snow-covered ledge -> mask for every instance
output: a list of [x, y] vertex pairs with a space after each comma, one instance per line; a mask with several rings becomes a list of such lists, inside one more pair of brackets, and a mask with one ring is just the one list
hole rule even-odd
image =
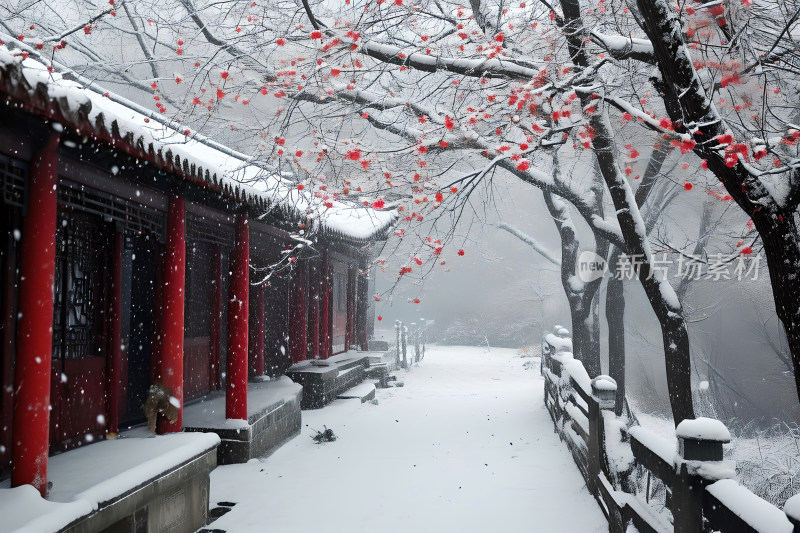
[[306, 360], [295, 364], [288, 369], [285, 374], [296, 383], [303, 385], [302, 409], [320, 409], [332, 401], [342, 392], [362, 382], [365, 378], [369, 363], [368, 352], [351, 350], [323, 360]]
[[248, 383], [247, 398], [247, 420], [225, 419], [225, 391], [219, 391], [210, 395], [197, 403], [187, 405], [184, 409], [184, 431], [214, 433], [222, 439], [218, 449], [217, 460], [219, 464], [243, 463], [253, 458], [271, 453], [282, 444], [300, 432], [302, 387], [284, 376], [272, 380]]
[[123, 433], [119, 439], [103, 441], [51, 457], [48, 464], [48, 476], [52, 486], [47, 499], [43, 499], [37, 490], [28, 485], [14, 488], [0, 488], [0, 533], [36, 533], [86, 531], [101, 531], [111, 527], [115, 531], [135, 531], [138, 526], [150, 531], [192, 532], [205, 525], [208, 511], [209, 472], [216, 466], [216, 449], [220, 441], [218, 435], [179, 433], [148, 438], [143, 430]]

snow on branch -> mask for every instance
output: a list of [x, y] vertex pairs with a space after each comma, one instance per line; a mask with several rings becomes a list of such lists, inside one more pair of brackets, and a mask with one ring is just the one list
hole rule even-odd
[[[615, 219], [607, 219], [597, 214], [584, 192], [574, 189], [562, 182], [554, 180], [552, 175], [531, 166], [529, 162], [512, 161], [507, 155], [496, 156], [496, 147], [488, 140], [470, 129], [464, 129], [460, 135], [448, 134], [448, 144], [446, 148], [442, 147], [437, 143], [430, 145], [430, 151], [451, 151], [457, 149], [471, 149], [480, 150], [480, 155], [491, 162], [480, 173], [484, 174], [495, 167], [504, 169], [523, 181], [532, 185], [543, 191], [551, 192], [574, 205], [583, 218], [601, 236], [621, 249], [627, 249], [618, 224]], [[295, 99], [316, 103], [327, 103], [337, 99], [379, 109], [383, 102], [396, 103], [377, 94], [362, 90], [349, 90], [342, 85], [327, 94], [317, 94], [307, 90], [301, 91], [294, 96]], [[375, 127], [394, 134], [415, 145], [425, 133], [421, 129], [385, 120], [371, 113], [367, 119]], [[526, 153], [534, 152], [533, 146]]]
[[70, 35], [81, 30], [86, 31], [87, 28], [90, 28], [91, 24], [116, 10], [116, 6], [112, 5], [110, 8], [103, 11], [84, 22], [79, 24], [74, 27], [56, 35], [41, 39], [41, 42], [58, 42]]
[[504, 230], [513, 235], [531, 247], [544, 258], [556, 266], [561, 266], [561, 261], [553, 256], [551, 252], [544, 247], [531, 236], [523, 232], [514, 226], [504, 222], [501, 222], [498, 226], [499, 228]]
[[506, 78], [524, 80], [529, 80], [537, 75], [540, 71], [522, 66], [513, 61], [497, 59], [470, 59], [446, 58], [415, 52], [406, 55], [400, 47], [369, 41], [358, 48], [360, 52], [384, 62], [413, 68], [419, 70], [429, 72], [445, 71], [468, 76], [494, 78]]
[[[626, 100], [616, 97], [604, 96], [602, 99], [624, 113], [628, 113], [633, 117], [640, 120], [648, 128], [660, 134], [664, 134], [675, 139], [682, 140], [684, 137], [673, 130], [671, 121], [664, 122], [663, 120], [657, 120], [650, 115], [641, 110], [634, 107]], [[592, 91], [580, 87], [575, 89], [576, 93], [591, 93]]]
[[616, 59], [632, 59], [642, 61], [651, 64], [655, 64], [656, 60], [652, 44], [649, 40], [645, 39], [604, 34], [596, 31], [589, 31], [589, 37], [592, 42], [598, 45], [610, 54]]
[[[307, 91], [302, 91], [294, 97], [298, 100], [310, 101], [316, 103], [325, 103], [335, 100], [341, 100], [362, 105], [369, 108], [381, 111], [406, 106], [405, 102], [391, 98], [385, 98], [380, 95], [367, 91], [349, 89], [344, 85], [335, 85], [332, 94], [328, 94], [317, 96]], [[394, 120], [385, 120], [374, 113], [369, 113], [367, 120], [376, 128], [390, 132], [414, 144], [424, 137], [426, 132], [421, 129], [404, 124], [399, 124]], [[447, 134], [441, 139], [419, 144], [426, 147], [429, 152], [444, 151], [439, 140], [446, 140], [447, 149], [485, 149], [483, 145], [473, 142], [468, 136], [451, 134]], [[435, 110], [415, 104], [416, 112], [435, 118], [437, 122], [444, 123]]]
[[334, 84], [335, 89], [343, 98], [348, 99], [352, 93], [352, 102], [356, 103], [360, 103], [382, 111], [398, 108], [408, 108], [414, 111], [417, 116], [425, 116], [433, 122], [442, 125], [445, 123], [444, 118], [440, 116], [439, 112], [433, 108], [419, 103], [392, 97], [388, 97], [372, 92], [359, 89], [347, 89], [346, 84]]

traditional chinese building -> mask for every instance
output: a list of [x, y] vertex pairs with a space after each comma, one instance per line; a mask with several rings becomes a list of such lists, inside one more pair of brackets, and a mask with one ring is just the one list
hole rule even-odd
[[[10, 479], [11, 488], [32, 484], [43, 496], [48, 490], [48, 464], [55, 459], [67, 464], [72, 450], [116, 438], [123, 429], [145, 422], [143, 407], [154, 384], [166, 391], [176, 416], [159, 415], [159, 433], [181, 432], [187, 442], [195, 432], [214, 432], [222, 439], [215, 458], [216, 439], [184, 445], [186, 461], [169, 467], [180, 473], [191, 466], [201, 488], [216, 461], [242, 461], [272, 449], [300, 428], [300, 387], [281, 375], [293, 364], [366, 348], [370, 323], [368, 277], [372, 243], [383, 239], [396, 214], [334, 201], [331, 206], [299, 190], [293, 182], [223, 146], [162, 122], [147, 111], [108, 93], [100, 94], [0, 46], [0, 295], [2, 352], [0, 356], [0, 479]], [[64, 523], [67, 531], [132, 530], [144, 523], [159, 530], [192, 531], [201, 525], [175, 511], [175, 502], [160, 493], [151, 500], [135, 501], [109, 518], [99, 517], [105, 505], [113, 507], [124, 494]]]

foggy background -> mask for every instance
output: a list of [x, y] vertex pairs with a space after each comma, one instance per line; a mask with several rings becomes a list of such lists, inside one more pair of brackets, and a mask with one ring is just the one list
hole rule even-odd
[[[376, 323], [376, 336], [394, 342], [394, 321], [399, 319], [408, 324], [423, 318], [436, 321], [429, 329], [429, 337], [441, 343], [509, 347], [539, 346], [543, 333], [550, 332], [556, 323], [571, 329], [569, 310], [557, 268], [522, 241], [495, 226], [502, 220], [534, 237], [554, 255], [560, 258], [560, 240], [539, 190], [498, 174], [495, 178], [489, 202], [466, 214], [442, 257], [448, 262], [423, 275], [404, 275], [398, 284], [397, 268], [375, 265], [376, 289], [382, 299], [374, 307], [383, 320]], [[694, 395], [699, 415], [747, 421], [753, 419], [767, 427], [776, 421], [796, 422], [800, 414], [789, 354], [782, 327], [775, 314], [766, 263], [762, 257], [757, 280], [697, 280], [691, 284], [684, 303], [692, 346]], [[636, 409], [665, 416], [670, 415], [659, 325], [638, 281], [625, 281], [627, 378], [630, 400]], [[669, 224], [696, 233], [705, 192], [697, 190], [677, 198], [664, 215]], [[746, 217], [724, 209], [719, 218], [726, 225], [746, 224]], [[603, 370], [607, 372], [607, 337], [604, 315], [601, 311], [601, 342]], [[582, 250], [592, 245], [591, 235], [575, 212]], [[388, 241], [383, 252], [401, 253], [394, 238]], [[599, 294], [602, 309], [605, 304], [605, 282]], [[462, 258], [455, 253], [459, 246], [466, 251]], [[680, 243], [681, 235], [669, 236]]]

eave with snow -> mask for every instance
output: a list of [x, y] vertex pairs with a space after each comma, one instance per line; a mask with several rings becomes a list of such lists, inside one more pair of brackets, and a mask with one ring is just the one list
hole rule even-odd
[[[293, 364], [355, 350], [367, 350], [372, 321], [369, 268], [376, 243], [383, 240], [397, 221], [397, 212], [313, 197], [267, 166], [163, 119], [116, 95], [80, 85], [73, 74], [49, 72], [44, 65], [0, 45], [0, 186], [3, 208], [0, 220], [0, 300], [2, 308], [0, 487], [33, 485], [43, 497], [48, 491], [48, 456], [64, 450], [62, 464], [76, 448], [98, 441], [114, 442], [127, 428], [144, 422], [142, 405], [162, 392], [169, 401], [158, 405], [157, 427], [160, 434], [192, 430], [168, 455], [176, 459], [148, 465], [161, 473], [128, 487], [123, 480], [134, 478], [122, 471], [114, 498], [155, 490], [153, 499], [130, 504], [151, 511], [142, 518], [107, 511], [119, 503], [92, 500], [63, 510], [64, 521], [48, 530], [104, 529], [112, 516], [136, 527], [140, 518], [153, 526], [193, 531], [204, 524], [208, 491], [187, 489], [185, 505], [197, 507], [196, 516], [181, 523], [155, 525], [163, 495], [153, 488], [154, 480], [172, 473], [202, 487], [216, 462], [244, 461], [269, 451], [300, 431], [300, 387], [281, 374]], [[11, 494], [30, 503], [30, 509], [53, 506], [31, 502], [32, 494], [0, 488], [0, 502]], [[210, 439], [202, 431], [216, 433], [223, 441]]]

